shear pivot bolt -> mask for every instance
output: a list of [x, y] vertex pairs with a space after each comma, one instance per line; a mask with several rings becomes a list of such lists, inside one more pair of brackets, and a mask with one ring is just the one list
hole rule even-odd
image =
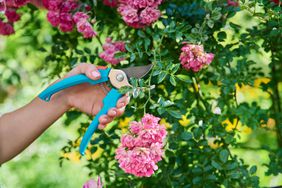
[[117, 74], [116, 79], [120, 82], [124, 80], [124, 75], [122, 74]]

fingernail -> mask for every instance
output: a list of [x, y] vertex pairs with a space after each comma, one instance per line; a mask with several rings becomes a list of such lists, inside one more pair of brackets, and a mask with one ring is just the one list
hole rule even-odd
[[121, 103], [122, 108], [124, 105], [125, 107], [125, 103]]
[[92, 74], [94, 78], [99, 78], [100, 76], [100, 75], [97, 71], [93, 71]]
[[113, 111], [113, 115], [116, 115], [118, 113], [115, 111]]

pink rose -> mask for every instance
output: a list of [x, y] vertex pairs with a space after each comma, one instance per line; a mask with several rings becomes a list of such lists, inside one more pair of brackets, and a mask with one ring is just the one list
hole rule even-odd
[[148, 7], [146, 8], [142, 11], [140, 15], [141, 19], [141, 23], [147, 25], [149, 25], [155, 22], [159, 18], [161, 14], [159, 10], [154, 8]]
[[102, 188], [103, 186], [102, 181], [101, 183], [101, 179], [99, 176], [97, 181], [96, 181], [92, 179], [88, 180], [83, 186], [83, 188]]
[[76, 12], [73, 17], [74, 22], [76, 23], [82, 20], [86, 20], [90, 18], [89, 17], [86, 13], [82, 12]]
[[150, 177], [158, 168], [157, 164], [162, 158], [164, 151], [163, 152], [164, 141], [167, 134], [165, 127], [158, 124], [160, 118], [154, 116], [149, 114], [147, 114], [143, 117], [141, 122], [134, 122], [136, 121], [130, 123], [130, 133], [126, 134], [121, 137], [121, 145], [117, 148], [116, 153], [116, 158], [119, 163], [119, 167], [123, 169], [127, 173], [132, 174], [139, 177]]
[[19, 20], [20, 19], [20, 15], [16, 13], [16, 11], [17, 10], [13, 9], [10, 8], [6, 10], [5, 14], [7, 18], [10, 23], [13, 23]]
[[73, 30], [73, 26], [74, 24], [72, 19], [72, 15], [68, 13], [61, 13], [60, 16], [60, 20], [59, 27], [62, 32], [69, 32]]
[[49, 22], [50, 22], [52, 26], [57, 27], [60, 23], [60, 16], [58, 12], [50, 11], [47, 13], [47, 18]]
[[130, 6], [124, 5], [125, 6], [120, 6], [119, 9], [118, 9], [123, 18], [123, 20], [127, 23], [132, 24], [139, 21], [139, 18], [137, 13], [138, 13], [137, 9], [134, 8]]
[[214, 54], [205, 52], [203, 47], [202, 45], [184, 44], [186, 45], [181, 48], [182, 52], [179, 59], [180, 60], [183, 67], [184, 68], [187, 70], [194, 70], [192, 71], [197, 72], [199, 71], [203, 68], [208, 65], [212, 62], [214, 58]]
[[14, 33], [15, 33], [14, 29], [12, 25], [8, 23], [5, 23], [0, 20], [0, 35], [10, 35]]

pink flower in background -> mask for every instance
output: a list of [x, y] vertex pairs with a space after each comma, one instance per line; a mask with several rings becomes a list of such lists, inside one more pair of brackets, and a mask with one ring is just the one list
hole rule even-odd
[[27, 4], [28, 2], [29, 4], [29, 0], [6, 0], [7, 7], [11, 7], [18, 8], [23, 6]]
[[77, 12], [73, 17], [74, 22], [76, 23], [77, 29], [78, 32], [82, 33], [84, 38], [91, 38], [96, 36], [97, 34], [93, 29], [92, 25], [88, 22], [89, 16], [86, 14], [82, 12]]
[[237, 0], [233, 1], [235, 0], [227, 0], [227, 1], [228, 6], [232, 6], [236, 7], [239, 6], [239, 2]]
[[197, 72], [201, 70], [203, 68], [208, 65], [212, 62], [214, 58], [214, 54], [210, 53], [206, 53], [202, 45], [186, 44], [185, 45], [185, 46], [181, 48], [182, 52], [179, 59], [180, 59], [182, 66], [187, 70], [191, 70], [195, 72]]
[[[47, 14], [47, 18], [51, 25], [55, 27], [59, 27], [59, 29], [63, 32], [69, 32], [73, 31], [74, 26], [76, 26], [78, 32], [82, 34], [84, 38], [92, 38], [96, 36], [97, 34], [94, 30], [91, 24], [88, 20], [90, 18], [86, 13], [82, 12], [76, 12], [73, 16], [73, 11], [79, 7], [78, 1], [74, 0], [69, 0], [65, 1], [61, 0], [43, 0], [43, 4], [49, 11]], [[89, 7], [88, 5], [84, 8], [89, 10], [90, 6]]]
[[157, 164], [162, 158], [164, 151], [163, 152], [164, 141], [167, 134], [166, 128], [158, 123], [160, 118], [154, 116], [149, 114], [147, 114], [142, 118], [141, 122], [134, 121], [130, 123], [130, 132], [122, 136], [121, 141], [121, 145], [117, 148], [116, 153], [116, 159], [118, 160], [120, 168], [121, 168], [127, 173], [129, 173], [139, 177], [150, 177], [158, 168]]
[[89, 17], [86, 13], [82, 12], [76, 12], [73, 17], [74, 22], [77, 23], [82, 20], [88, 20], [89, 18]]
[[59, 25], [60, 30], [63, 32], [69, 32], [73, 30], [74, 23], [72, 17], [73, 16], [69, 13], [61, 13], [59, 16], [60, 20]]
[[63, 1], [63, 2], [60, 7], [60, 11], [63, 12], [67, 13], [71, 12], [71, 11], [76, 9], [78, 6], [77, 2], [73, 0], [69, 0], [67, 1]]
[[104, 51], [103, 52], [99, 54], [99, 57], [103, 59], [105, 61], [112, 64], [112, 65], [116, 65], [117, 64], [126, 59], [124, 58], [116, 58], [115, 55], [116, 53], [121, 52], [126, 52], [125, 45], [126, 44], [122, 41], [112, 42], [112, 39], [107, 37], [105, 45], [104, 43], [103, 46]]
[[280, 2], [282, 5], [282, 1], [280, 0], [270, 0], [273, 2], [278, 5], [279, 5]]
[[49, 11], [47, 14], [47, 18], [49, 22], [50, 22], [52, 26], [57, 27], [60, 23], [60, 16], [58, 12], [53, 11]]
[[132, 5], [136, 8], [141, 8], [139, 9], [146, 8], [148, 5], [147, 0], [133, 0], [131, 5]]
[[118, 10], [122, 16], [124, 21], [127, 23], [132, 24], [139, 21], [138, 10], [129, 5], [123, 5], [119, 7]]
[[158, 20], [161, 15], [161, 13], [158, 9], [158, 5], [160, 5], [162, 1], [163, 0], [120, 0], [119, 3], [118, 7], [118, 11], [121, 15], [123, 19], [126, 23], [128, 25], [135, 28], [140, 28], [151, 25], [152, 24], [156, 21]]
[[103, 186], [102, 181], [101, 183], [101, 179], [102, 178], [98, 177], [97, 181], [96, 181], [92, 179], [88, 180], [83, 186], [83, 188], [102, 188]]
[[108, 6], [112, 7], [116, 7], [118, 4], [118, 0], [103, 0], [103, 3]]
[[5, 12], [5, 14], [8, 20], [8, 22], [13, 23], [19, 20], [20, 19], [20, 15], [16, 13], [16, 9], [8, 8]]
[[60, 7], [63, 1], [64, 0], [43, 0], [42, 3], [43, 1], [43, 5], [47, 10], [52, 11], [60, 11]]
[[157, 21], [161, 14], [159, 10], [154, 8], [148, 7], [146, 8], [142, 11], [140, 15], [141, 19], [141, 23], [147, 25], [149, 25], [155, 22], [156, 21]]
[[14, 33], [15, 32], [13, 26], [11, 24], [7, 23], [5, 23], [0, 20], [0, 35], [10, 35]]
[[4, 22], [0, 17], [0, 35], [10, 35], [15, 33], [13, 26], [13, 22], [14, 23], [19, 20], [20, 20], [20, 15], [16, 12], [19, 7], [26, 5], [29, 1], [27, 0], [0, 0], [0, 12], [2, 12], [5, 14], [7, 21]]

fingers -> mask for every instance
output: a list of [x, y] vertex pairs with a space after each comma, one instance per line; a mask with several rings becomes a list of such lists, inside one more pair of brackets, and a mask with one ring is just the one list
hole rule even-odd
[[80, 64], [70, 71], [66, 76], [67, 77], [73, 76], [79, 74], [84, 74], [91, 79], [96, 80], [98, 80], [100, 77], [101, 76], [99, 71], [98, 70], [95, 65], [86, 63], [80, 63]]
[[104, 115], [100, 117], [99, 120], [100, 123], [98, 127], [100, 129], [104, 129], [108, 123], [110, 123], [113, 119], [113, 118], [107, 115]]
[[124, 96], [118, 100], [116, 107], [117, 105], [117, 108], [123, 108], [129, 103], [130, 99], [131, 98], [127, 95]]
[[104, 115], [99, 118], [99, 123], [100, 121], [99, 128], [100, 129], [104, 129], [108, 123], [112, 122], [114, 118], [120, 116], [124, 113], [126, 105], [129, 103], [130, 97], [126, 95], [119, 99], [118, 101], [116, 106], [117, 106], [116, 108], [112, 108], [108, 111], [107, 115]]

